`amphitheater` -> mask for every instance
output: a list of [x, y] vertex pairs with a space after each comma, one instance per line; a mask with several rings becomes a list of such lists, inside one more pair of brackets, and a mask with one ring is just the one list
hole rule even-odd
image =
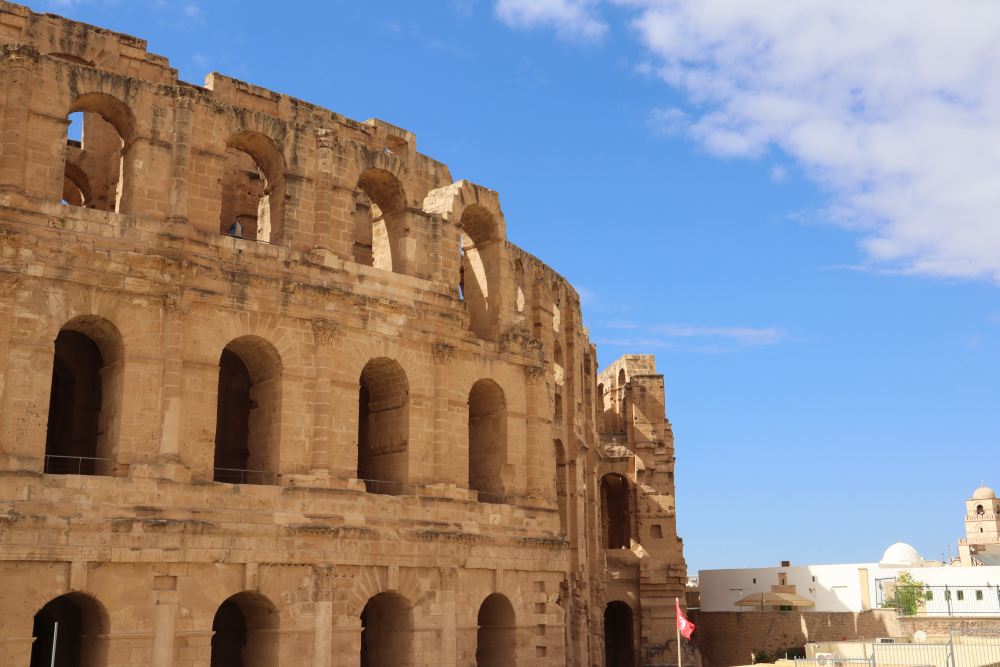
[[673, 599], [683, 596], [686, 568], [675, 522], [673, 434], [665, 415], [663, 378], [650, 355], [624, 356], [599, 373], [576, 290], [553, 270], [509, 241], [497, 192], [451, 176], [447, 166], [417, 152], [414, 134], [379, 120], [359, 121], [213, 72], [202, 87], [186, 83], [143, 40], [0, 1], [0, 665], [9, 666], [499, 666], [624, 666], [677, 664]]

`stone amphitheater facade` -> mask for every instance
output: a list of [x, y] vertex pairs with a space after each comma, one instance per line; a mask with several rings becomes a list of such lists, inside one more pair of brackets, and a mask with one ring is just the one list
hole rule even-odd
[[[138, 39], [0, 1], [0, 665], [167, 666], [674, 665], [674, 597], [683, 597], [686, 569], [675, 523], [673, 437], [665, 416], [663, 379], [650, 356], [623, 356], [600, 374], [573, 286], [541, 261], [506, 240], [506, 223], [496, 191], [452, 177], [447, 166], [417, 152], [414, 134], [379, 120], [356, 122], [322, 108], [215, 73], [200, 87], [177, 80], [177, 71]], [[80, 140], [69, 139], [74, 122], [83, 126]]]

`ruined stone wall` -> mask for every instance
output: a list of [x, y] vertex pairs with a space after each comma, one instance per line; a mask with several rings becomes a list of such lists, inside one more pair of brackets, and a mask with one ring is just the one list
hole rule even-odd
[[[207, 666], [238, 615], [245, 665], [473, 664], [478, 656], [523, 665], [602, 665], [605, 550], [599, 544], [600, 479], [607, 459], [598, 438], [597, 360], [572, 286], [542, 262], [509, 243], [497, 193], [466, 181], [453, 182], [447, 167], [417, 152], [414, 134], [378, 120], [356, 122], [307, 103], [213, 73], [203, 88], [179, 81], [165, 58], [147, 53], [144, 41], [0, 2], [0, 580], [0, 665], [25, 665], [44, 648], [52, 618], [64, 618], [64, 636], [95, 665]], [[683, 560], [665, 498], [654, 498], [667, 552], [643, 537], [642, 545], [657, 556], [633, 568], [636, 644], [661, 645], [674, 620], [661, 612]], [[662, 397], [643, 408], [650, 424], [623, 446], [666, 470]], [[60, 362], [71, 338], [86, 337], [86, 365]], [[68, 117], [84, 114], [84, 145], [67, 140]], [[225, 233], [236, 215], [248, 219], [241, 239]], [[78, 378], [91, 366], [89, 391]], [[647, 650], [641, 664], [662, 664]]]

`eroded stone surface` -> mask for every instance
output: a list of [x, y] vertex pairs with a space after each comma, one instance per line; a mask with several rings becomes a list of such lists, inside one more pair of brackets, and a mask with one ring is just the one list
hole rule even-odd
[[[603, 665], [606, 609], [618, 657], [647, 665], [674, 664], [673, 596], [682, 596], [685, 566], [674, 520], [673, 437], [665, 417], [663, 383], [650, 356], [624, 356], [598, 378], [596, 352], [581, 321], [579, 297], [566, 280], [509, 241], [497, 192], [452, 178], [446, 166], [417, 152], [415, 135], [378, 120], [360, 121], [214, 73], [202, 88], [188, 84], [141, 40], [0, 2], [0, 659], [8, 666], [47, 660], [53, 622], [62, 624], [56, 656], [89, 665], [361, 665]], [[66, 139], [70, 114], [82, 114], [82, 143]]]

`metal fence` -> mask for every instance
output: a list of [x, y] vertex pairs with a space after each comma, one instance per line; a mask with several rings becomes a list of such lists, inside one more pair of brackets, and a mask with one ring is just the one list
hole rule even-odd
[[360, 479], [365, 485], [367, 493], [390, 495], [401, 495], [404, 490], [404, 486], [402, 482], [385, 480], [367, 479]]
[[267, 471], [242, 469], [222, 468], [217, 468], [214, 468], [214, 481], [218, 482], [234, 484], [274, 485], [277, 479], [275, 473]]
[[898, 598], [898, 592], [903, 591], [914, 593], [910, 598], [918, 601], [913, 609], [901, 609], [901, 613], [934, 616], [960, 616], [991, 615], [1000, 616], [1000, 585], [985, 584], [977, 585], [922, 585], [914, 587], [897, 585], [895, 579], [875, 579], [876, 607], [897, 606], [892, 603]]
[[48, 474], [104, 475], [109, 474], [111, 459], [103, 458], [55, 455], [46, 454], [44, 462], [44, 472]]
[[898, 639], [878, 639], [870, 644], [862, 642], [864, 657], [841, 657], [835, 654], [819, 654], [813, 659], [795, 658], [796, 667], [994, 667], [1000, 664], [1000, 635], [964, 633], [949, 633], [947, 640], [940, 643], [914, 643]]

